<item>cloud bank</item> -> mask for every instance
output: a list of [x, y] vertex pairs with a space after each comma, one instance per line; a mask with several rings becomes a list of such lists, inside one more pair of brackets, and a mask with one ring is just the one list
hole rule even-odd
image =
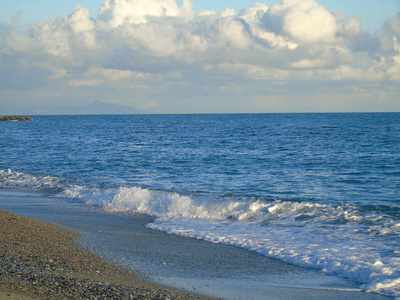
[[[219, 14], [212, 11], [194, 12], [191, 0], [184, 0], [180, 7], [175, 0], [105, 0], [95, 19], [90, 18], [90, 12], [79, 4], [69, 15], [39, 22], [26, 30], [6, 25], [0, 32], [1, 97], [0, 104], [5, 105], [11, 101], [18, 106], [43, 106], [99, 100], [143, 108], [150, 107], [156, 112], [273, 111], [308, 111], [375, 110], [399, 110], [400, 54], [400, 13], [387, 20], [380, 31], [373, 35], [363, 31], [361, 17], [349, 17], [342, 13], [328, 11], [315, 0], [287, 0], [268, 6], [263, 3], [256, 3], [240, 12], [227, 9]], [[335, 103], [335, 96], [346, 102]]]

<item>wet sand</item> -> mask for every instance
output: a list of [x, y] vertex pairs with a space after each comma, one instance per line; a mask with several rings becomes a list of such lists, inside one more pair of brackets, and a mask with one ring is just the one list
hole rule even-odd
[[159, 286], [141, 280], [133, 272], [129, 271], [114, 263], [108, 262], [93, 253], [82, 248], [76, 242], [78, 234], [65, 228], [39, 220], [14, 214], [0, 209], [0, 299], [7, 299], [206, 299], [201, 297]]

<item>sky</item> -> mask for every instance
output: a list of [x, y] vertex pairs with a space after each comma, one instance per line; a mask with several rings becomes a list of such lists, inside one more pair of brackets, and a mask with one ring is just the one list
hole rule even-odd
[[271, 0], [265, 1], [233, 0], [74, 0], [62, 1], [0, 0], [0, 115], [15, 114], [51, 114], [65, 107], [86, 105], [98, 101], [136, 108], [149, 113], [257, 113], [280, 112], [400, 112], [400, 0]]

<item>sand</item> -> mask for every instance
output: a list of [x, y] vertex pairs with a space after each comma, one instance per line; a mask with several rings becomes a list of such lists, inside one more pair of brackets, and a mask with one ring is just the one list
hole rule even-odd
[[104, 260], [95, 254], [80, 247], [76, 241], [78, 234], [65, 228], [39, 220], [14, 214], [0, 209], [0, 299], [137, 299], [206, 299], [203, 297], [190, 294], [155, 285], [141, 280], [132, 272], [116, 264]]

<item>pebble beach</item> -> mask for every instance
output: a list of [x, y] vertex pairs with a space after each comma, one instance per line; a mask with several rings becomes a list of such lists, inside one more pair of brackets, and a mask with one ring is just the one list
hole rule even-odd
[[142, 299], [205, 299], [201, 297], [159, 286], [140, 280], [134, 272], [129, 271], [116, 264], [104, 260], [93, 253], [80, 247], [76, 241], [79, 235], [71, 230], [39, 220], [14, 214], [0, 209], [0, 299], [7, 299]]

